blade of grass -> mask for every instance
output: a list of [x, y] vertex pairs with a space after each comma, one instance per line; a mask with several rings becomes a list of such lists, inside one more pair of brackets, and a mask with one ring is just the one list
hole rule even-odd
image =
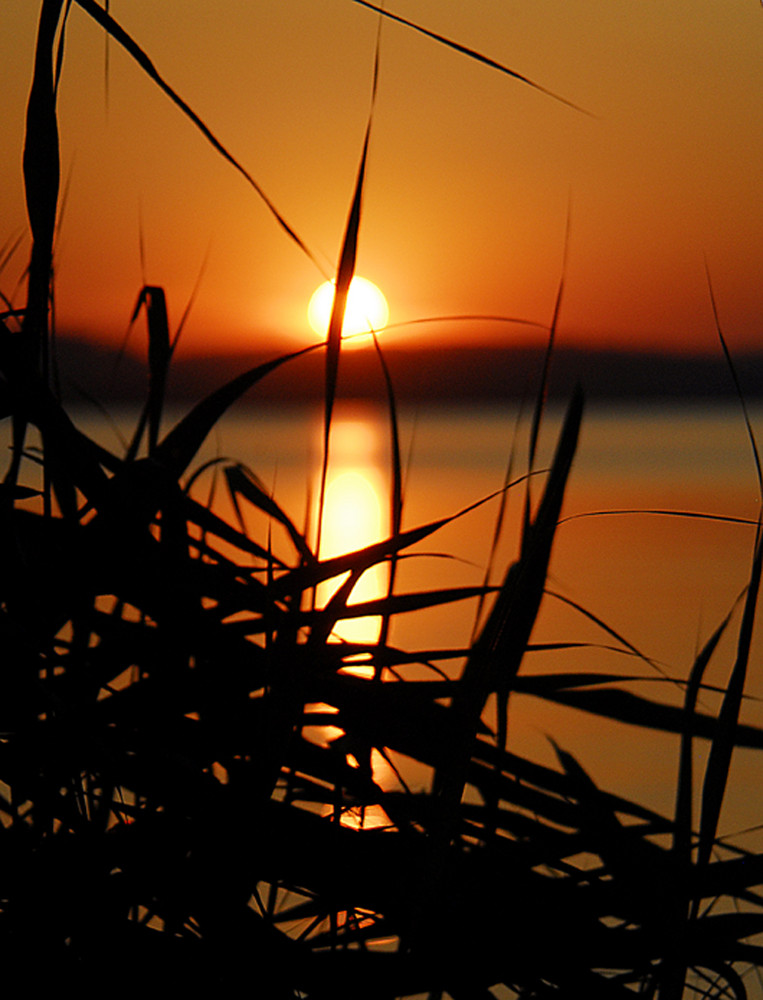
[[562, 602], [575, 609], [618, 641], [631, 653], [649, 665], [664, 678], [678, 684], [679, 682], [668, 674], [659, 663], [639, 650], [636, 646], [627, 640], [618, 632], [608, 625], [600, 618], [578, 603], [573, 600], [553, 591], [546, 590], [546, 595]]
[[62, 0], [43, 0], [39, 21], [33, 78], [28, 101], [23, 162], [26, 202], [33, 242], [29, 270], [27, 309], [24, 319], [25, 334], [31, 342], [31, 356], [40, 351], [47, 334], [48, 299], [60, 174], [58, 131], [53, 73], [54, 43], [62, 12]]
[[[329, 456], [330, 430], [336, 392], [343, 326], [348, 294], [355, 271], [358, 237], [361, 218], [364, 181], [373, 114], [376, 84], [375, 74], [371, 105], [351, 204], [344, 233], [327, 336], [324, 397], [323, 454], [318, 503], [318, 518], [315, 549], [319, 554], [321, 540]], [[377, 59], [378, 55], [378, 41], [377, 37]]]
[[[719, 714], [717, 732], [712, 744], [706, 768], [702, 797], [699, 842], [697, 857], [697, 869], [703, 869], [708, 865], [717, 830], [728, 778], [738, 725], [738, 719], [745, 683], [763, 562], [763, 523], [759, 517], [756, 528], [756, 538], [751, 573], [740, 626], [736, 658]], [[763, 494], [763, 477], [760, 458], [745, 399], [731, 354], [722, 330], [708, 265], [705, 260], [706, 276], [716, 330], [737, 394], [743, 413], [748, 437], [753, 453], [759, 491]], [[698, 911], [696, 900], [691, 917], [696, 917]]]
[[760, 457], [745, 398], [742, 391], [735, 365], [722, 330], [708, 265], [705, 260], [706, 276], [716, 330], [724, 355], [743, 413], [748, 437], [753, 453], [759, 491], [763, 496], [763, 474]]
[[[25, 232], [21, 229], [16, 236], [10, 236], [0, 249], [0, 275], [4, 271], [23, 242], [25, 237]], [[3, 294], [2, 298], [9, 310], [13, 309], [10, 303]]]
[[[0, 336], [0, 369], [15, 389], [14, 415], [18, 413], [20, 426], [31, 423], [38, 427], [49, 447], [55, 451], [59, 461], [66, 469], [67, 478], [96, 506], [107, 501], [108, 481], [100, 466], [108, 453], [93, 442], [77, 428], [41, 379], [20, 360], [13, 344]], [[23, 453], [23, 436], [20, 443], [16, 439], [14, 426], [14, 448], [20, 448], [19, 452], [14, 451], [11, 465], [17, 468]], [[16, 477], [14, 469], [10, 469], [5, 478], [6, 485], [14, 485]]]
[[92, 0], [76, 0], [79, 6], [87, 13], [133, 58], [149, 77], [193, 124], [211, 145], [248, 183], [264, 203], [283, 231], [316, 266], [322, 274], [324, 269], [312, 252], [286, 220], [253, 177], [229, 151], [204, 122], [163, 78], [158, 72], [146, 53], [109, 13]]
[[285, 528], [295, 547], [307, 564], [315, 562], [315, 558], [308, 546], [306, 541], [288, 516], [259, 483], [253, 473], [240, 463], [226, 467], [225, 474], [231, 496], [235, 498], [239, 495], [246, 498], [250, 503], [277, 521]]
[[378, 85], [380, 40], [380, 29], [376, 38], [374, 64], [370, 103], [361, 155], [351, 204], [345, 228], [337, 273], [333, 303], [328, 327], [325, 371], [323, 453], [319, 491], [315, 549], [316, 555], [320, 554], [328, 466], [331, 422], [336, 392], [343, 326], [348, 294], [355, 271], [358, 237], [361, 219], [364, 180]]
[[370, 129], [370, 122], [366, 133], [352, 201], [345, 229], [327, 338], [325, 376], [323, 444], [323, 458], [320, 484], [316, 541], [316, 551], [320, 551], [322, 523], [329, 455], [330, 430], [336, 391], [343, 325], [348, 293], [354, 273], [362, 202], [362, 193]]
[[[381, 541], [358, 551], [324, 560], [314, 567], [300, 566], [274, 583], [274, 594], [279, 597], [304, 591], [327, 579], [337, 576], [352, 569], [355, 561], [362, 557], [367, 566], [382, 562], [395, 552], [399, 552], [404, 548], [409, 547], [426, 538], [448, 524], [465, 516], [496, 497], [503, 491], [499, 490], [464, 508], [455, 514], [400, 533], [396, 536]], [[522, 476], [509, 485], [509, 488], [521, 484], [526, 477]]]
[[[489, 584], [503, 530], [509, 500], [508, 485], [511, 481], [513, 472], [514, 453], [516, 438], [521, 414], [518, 414], [514, 432], [514, 437], [509, 452], [504, 479], [504, 491], [501, 497], [494, 527], [490, 550], [483, 579], [484, 587]], [[484, 605], [484, 601], [480, 600], [476, 608], [472, 636], [472, 643], [476, 640], [479, 630]]]
[[695, 660], [690, 673], [685, 696], [683, 709], [685, 722], [681, 740], [675, 810], [675, 825], [673, 848], [678, 864], [688, 869], [691, 862], [693, 799], [693, 738], [696, 732], [697, 702], [703, 676], [715, 650], [731, 619], [733, 608], [703, 646]]
[[[60, 176], [60, 166], [55, 86], [53, 74], [54, 44], [62, 13], [62, 0], [43, 0], [39, 18], [33, 74], [27, 107], [25, 139], [23, 153], [23, 170], [26, 204], [32, 238], [32, 246], [28, 272], [27, 301], [22, 323], [23, 340], [15, 349], [24, 356], [24, 363], [47, 379], [47, 345], [54, 234]], [[18, 414], [13, 415], [14, 451], [5, 481], [11, 486], [17, 481], [26, 434], [26, 421]], [[51, 514], [51, 472], [47, 451], [44, 472], [43, 502], [47, 515]]]
[[[431, 590], [397, 594], [390, 597], [382, 597], [343, 607], [341, 618], [376, 617], [384, 614], [397, 615], [476, 598], [483, 592], [482, 586], [464, 586], [437, 590]], [[319, 610], [304, 613], [304, 621], [324, 620], [327, 612]], [[356, 567], [351, 571], [356, 579], [360, 576], [362, 569]]]
[[141, 307], [145, 307], [148, 330], [148, 347], [149, 387], [146, 409], [148, 432], [148, 455], [154, 457], [158, 443], [171, 352], [168, 317], [165, 294], [163, 288], [156, 286], [144, 286], [139, 294], [132, 320], [134, 322]]
[[[375, 332], [373, 340], [384, 378], [390, 434], [390, 465], [391, 477], [390, 500], [390, 535], [397, 538], [402, 529], [403, 493], [398, 414], [394, 389], [390, 372]], [[390, 598], [394, 592], [396, 573], [399, 553], [395, 552], [390, 555], [387, 594]], [[387, 645], [391, 620], [390, 615], [383, 615], [378, 644], [381, 648]], [[381, 679], [381, 669], [376, 672], [377, 679]]]
[[[506, 747], [506, 712], [500, 709], [507, 704], [509, 690], [524, 655], [544, 591], [546, 577], [556, 525], [577, 444], [583, 408], [583, 394], [578, 386], [569, 405], [542, 499], [534, 522], [526, 530], [519, 559], [509, 567], [492, 609], [467, 659], [452, 707], [454, 732], [450, 735], [448, 756], [435, 770], [433, 789], [437, 818], [429, 860], [421, 874], [421, 897], [432, 901], [437, 912], [444, 908], [448, 849], [457, 834], [460, 805], [467, 778], [484, 705], [490, 692], [495, 691], [499, 700], [497, 749], [504, 754]], [[493, 799], [486, 807], [493, 814], [497, 799]]]
[[169, 469], [173, 476], [178, 477], [185, 471], [213, 427], [230, 406], [268, 374], [287, 362], [316, 350], [320, 345], [313, 345], [284, 355], [250, 369], [226, 383], [199, 403], [167, 433], [156, 449], [155, 458]]
[[196, 280], [170, 345], [170, 353], [173, 355], [197, 297], [206, 268], [209, 256], [210, 248], [208, 247], [206, 251]]
[[[536, 683], [534, 678], [517, 678], [513, 690], [539, 697], [545, 700], [564, 705], [614, 721], [630, 724], [640, 728], [679, 734], [684, 733], [686, 716], [683, 708], [644, 698], [628, 691], [606, 688], [592, 688], [584, 690], [547, 687], [541, 682]], [[737, 745], [763, 749], [763, 730], [753, 727], [744, 726], [740, 723], [736, 731]], [[692, 721], [694, 735], [712, 740], [716, 731], [716, 720], [712, 715], [696, 712]]]
[[594, 517], [601, 517], [623, 515], [651, 515], [703, 520], [750, 525], [756, 525], [757, 521], [755, 519], [691, 511], [663, 509], [632, 508], [634, 509], [616, 509], [589, 511], [568, 515], [560, 519], [560, 524], [579, 519]]
[[392, 330], [427, 324], [457, 323], [472, 322], [506, 324], [511, 325], [528, 326], [535, 329], [548, 331], [548, 325], [540, 322], [498, 314], [454, 314], [423, 317], [386, 324], [385, 332]]
[[[732, 754], [737, 741], [740, 708], [745, 684], [763, 564], [763, 537], [759, 526], [750, 578], [739, 631], [736, 657], [726, 693], [719, 713], [716, 732], [712, 742], [703, 783], [697, 866], [700, 870], [709, 863], [716, 835], [730, 770]], [[698, 912], [695, 907], [693, 917]]]
[[[558, 322], [564, 290], [564, 277], [566, 272], [570, 232], [570, 210], [568, 206], [562, 268], [544, 355], [540, 386], [537, 392], [530, 433], [528, 464], [528, 470], [533, 471], [535, 461], [539, 434], [547, 397], [550, 367], [554, 349]], [[528, 480], [525, 502], [525, 512], [523, 536], [523, 545], [527, 535], [531, 517], [530, 480]]]
[[535, 520], [524, 530], [519, 561], [510, 568], [495, 604], [475, 645], [474, 652], [465, 669], [464, 680], [474, 685], [476, 700], [481, 701], [480, 712], [487, 691], [495, 686], [506, 692], [518, 669], [533, 627], [544, 592], [549, 560], [567, 481], [576, 449], [583, 409], [583, 392], [578, 388], [570, 403], [544, 492]]
[[693, 767], [693, 737], [697, 729], [698, 714], [696, 708], [700, 687], [705, 670], [730, 619], [730, 612], [704, 646], [696, 658], [689, 676], [683, 708], [684, 723], [681, 741], [675, 811], [675, 821], [672, 850], [677, 891], [666, 894], [665, 905], [672, 911], [671, 922], [674, 928], [670, 950], [665, 954], [656, 971], [660, 1000], [680, 1000], [683, 994], [687, 970], [687, 945], [689, 940], [691, 911], [690, 896], [690, 877], [692, 861]]
[[353, 0], [358, 4], [372, 10], [389, 19], [406, 26], [464, 55], [513, 78], [564, 104], [573, 109], [593, 117], [592, 113], [536, 83], [504, 65], [481, 54], [470, 48], [427, 29], [409, 20], [365, 0]]

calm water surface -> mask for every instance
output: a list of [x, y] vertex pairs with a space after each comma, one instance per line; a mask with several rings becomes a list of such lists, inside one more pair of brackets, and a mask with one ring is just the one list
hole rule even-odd
[[[580, 650], [529, 654], [523, 671], [598, 670], [643, 678], [635, 687], [640, 693], [680, 703], [681, 692], [662, 675], [685, 679], [697, 650], [731, 607], [747, 581], [754, 537], [751, 525], [650, 513], [611, 513], [628, 510], [670, 510], [755, 519], [761, 503], [753, 456], [738, 407], [663, 406], [588, 408], [552, 559], [549, 589], [590, 611], [656, 663], [657, 669], [632, 656], [602, 647], [615, 645], [612, 636], [578, 610], [551, 595], [545, 600], [533, 640], [591, 643]], [[405, 482], [404, 527], [452, 515], [501, 487], [511, 453], [515, 477], [526, 471], [528, 427], [511, 409], [473, 408], [404, 410], [400, 419]], [[574, 753], [597, 780], [610, 789], [670, 811], [678, 747], [672, 738], [604, 722], [576, 711], [550, 707], [532, 698], [515, 698], [509, 733], [514, 748], [548, 764], [556, 762], [547, 736]], [[300, 527], [314, 517], [320, 450], [320, 414], [306, 409], [263, 412], [248, 407], [226, 418], [206, 443], [201, 460], [225, 456], [248, 464]], [[389, 433], [383, 412], [348, 404], [338, 409], [332, 446], [335, 517], [327, 516], [322, 553], [364, 545], [388, 531]], [[494, 500], [452, 523], [419, 547], [422, 554], [402, 565], [398, 580], [400, 590], [482, 583], [499, 503]], [[400, 646], [457, 646], [468, 642], [476, 610], [472, 604], [400, 619], [390, 639]], [[763, 775], [756, 755], [740, 751], [734, 760], [735, 793], [729, 799], [723, 833], [763, 823], [763, 809], [750, 791]], [[515, 551], [523, 494], [521, 487], [510, 492], [506, 534], [493, 577], [497, 578]], [[749, 677], [746, 720], [763, 724], [761, 655], [758, 641]], [[549, 463], [560, 421], [560, 412], [550, 411], [542, 436], [537, 468]], [[724, 685], [733, 661], [733, 630], [707, 680]], [[80, 413], [79, 424], [116, 448], [118, 439], [113, 427]], [[763, 408], [755, 407], [751, 418], [763, 441]], [[132, 415], [121, 412], [116, 419], [125, 434]], [[211, 485], [211, 471], [197, 484], [202, 496]], [[384, 584], [366, 580], [366, 597]], [[538, 497], [543, 483], [539, 477], [532, 491]]]

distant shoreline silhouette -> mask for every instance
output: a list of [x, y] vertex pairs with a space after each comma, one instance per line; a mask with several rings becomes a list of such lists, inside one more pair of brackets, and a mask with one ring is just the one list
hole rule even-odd
[[[549, 388], [550, 398], [566, 398], [574, 384], [581, 383], [589, 401], [644, 400], [734, 400], [734, 387], [722, 356], [689, 354], [587, 350], [558, 347], [553, 358]], [[532, 396], [542, 368], [542, 349], [525, 347], [411, 348], [383, 347], [399, 400], [462, 403], [488, 402]], [[63, 335], [56, 341], [63, 394], [74, 403], [82, 391], [104, 403], [108, 399], [127, 402], [142, 398], [147, 380], [144, 362], [129, 352], [119, 358], [117, 351], [82, 338]], [[168, 395], [177, 401], [199, 398], [238, 373], [277, 356], [278, 350], [208, 356], [184, 356], [180, 350], [173, 359]], [[295, 403], [323, 398], [324, 352], [317, 351], [284, 366], [257, 385], [256, 399]], [[358, 397], [382, 398], [383, 388], [379, 362], [373, 349], [345, 351], [341, 357], [340, 374], [344, 393]], [[746, 399], [763, 397], [763, 353], [735, 354], [735, 362]]]

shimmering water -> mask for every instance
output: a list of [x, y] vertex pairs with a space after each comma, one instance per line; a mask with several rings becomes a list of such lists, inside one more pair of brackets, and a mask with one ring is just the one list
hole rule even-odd
[[[654, 513], [612, 513], [618, 511], [682, 511], [754, 520], [761, 503], [753, 456], [740, 411], [732, 406], [629, 406], [588, 410], [552, 558], [549, 590], [587, 609], [658, 665], [613, 650], [613, 635], [555, 595], [545, 599], [533, 641], [589, 643], [579, 649], [528, 654], [523, 671], [598, 670], [641, 678], [634, 690], [679, 704], [682, 692], [664, 677], [686, 678], [696, 651], [742, 593], [749, 571], [755, 529], [749, 524]], [[528, 422], [509, 410], [474, 408], [403, 410], [400, 424], [405, 483], [404, 527], [452, 515], [502, 487], [508, 458], [513, 452], [513, 477], [527, 469]], [[674, 738], [601, 721], [577, 711], [551, 707], [528, 697], [514, 699], [509, 732], [513, 748], [547, 763], [555, 762], [548, 735], [575, 754], [604, 786], [670, 811], [678, 749]], [[241, 409], [225, 419], [208, 440], [199, 461], [226, 456], [249, 465], [299, 526], [315, 522], [321, 447], [320, 412], [303, 409], [265, 411]], [[338, 506], [324, 521], [323, 553], [368, 544], [388, 529], [389, 427], [383, 411], [347, 405], [338, 407], [333, 434], [329, 498]], [[499, 503], [494, 500], [443, 528], [418, 549], [422, 554], [400, 565], [399, 590], [482, 583]], [[469, 641], [476, 609], [470, 604], [404, 617], [394, 626], [391, 641], [402, 646], [461, 646]], [[736, 754], [724, 833], [763, 822], [763, 810], [747, 791], [762, 775], [756, 754]], [[510, 491], [506, 532], [494, 568], [496, 580], [515, 551], [524, 495], [523, 486]], [[560, 412], [551, 411], [544, 426], [536, 467], [548, 465], [560, 423]], [[723, 686], [733, 662], [735, 632], [731, 631], [707, 680]], [[115, 430], [82, 413], [81, 426], [118, 448]], [[750, 696], [763, 696], [760, 646], [757, 642], [748, 685]], [[758, 704], [751, 699], [744, 710], [747, 721], [763, 723]], [[198, 495], [205, 496], [212, 482], [212, 469], [197, 482]], [[763, 408], [753, 408], [753, 424], [763, 436]], [[116, 419], [125, 434], [132, 415], [122, 412]], [[543, 487], [540, 475], [531, 488], [536, 499]], [[265, 528], [253, 518], [252, 531]]]

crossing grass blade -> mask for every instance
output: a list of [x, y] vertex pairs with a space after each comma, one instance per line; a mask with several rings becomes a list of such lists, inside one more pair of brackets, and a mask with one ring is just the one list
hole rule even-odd
[[685, 722], [682, 734], [677, 784], [676, 788], [675, 827], [673, 845], [678, 864], [688, 868], [691, 862], [693, 802], [693, 737], [698, 734], [696, 726], [697, 714], [697, 703], [703, 676], [721, 638], [725, 632], [731, 619], [731, 611], [712, 634], [696, 658], [691, 670], [686, 688], [683, 710]]
[[[652, 700], [612, 686], [584, 689], [551, 687], [545, 675], [541, 681], [531, 678], [517, 678], [512, 687], [512, 691], [526, 693], [606, 719], [635, 726], [641, 729], [683, 734], [686, 727], [686, 711], [682, 708]], [[715, 716], [695, 710], [691, 720], [692, 734], [712, 741], [716, 733], [717, 723]], [[735, 746], [763, 749], [760, 729], [739, 724], [735, 731]]]
[[707, 764], [703, 786], [697, 861], [698, 868], [708, 865], [715, 840], [731, 766], [731, 760], [736, 741], [739, 724], [739, 716], [749, 661], [752, 636], [763, 565], [763, 543], [761, 539], [761, 527], [759, 523], [750, 577], [739, 630], [736, 657], [719, 714]]
[[[288, 592], [296, 592], [308, 589], [327, 579], [332, 578], [350, 570], [358, 560], [362, 560], [366, 566], [371, 566], [391, 558], [404, 549], [411, 547], [429, 537], [447, 525], [467, 515], [503, 493], [502, 489], [469, 505], [455, 514], [399, 533], [355, 552], [322, 560], [315, 566], [299, 566], [274, 582], [274, 594], [279, 597]], [[525, 482], [523, 476], [509, 484], [509, 488]]]
[[167, 467], [173, 477], [177, 478], [188, 468], [207, 436], [226, 411], [250, 389], [270, 373], [286, 363], [315, 350], [316, 346], [312, 346], [289, 353], [257, 366], [232, 379], [201, 401], [167, 433], [156, 449], [155, 458]]
[[344, 232], [335, 283], [334, 295], [327, 334], [324, 392], [323, 456], [320, 480], [315, 550], [320, 553], [329, 457], [330, 431], [336, 392], [343, 327], [348, 295], [355, 272], [367, 159], [373, 121], [378, 82], [379, 65], [380, 33], [377, 32], [370, 106], [353, 195]]
[[230, 493], [234, 499], [240, 496], [246, 498], [249, 502], [281, 524], [286, 530], [297, 551], [301, 554], [306, 563], [310, 563], [314, 561], [313, 555], [305, 539], [288, 516], [274, 500], [265, 491], [252, 472], [239, 463], [226, 467], [225, 473]]
[[[373, 335], [374, 344], [384, 378], [390, 438], [390, 534], [394, 539], [402, 532], [403, 496], [403, 483], [397, 403], [391, 375], [376, 334]], [[387, 593], [390, 598], [394, 592], [399, 555], [395, 552], [390, 555]], [[382, 618], [378, 645], [383, 646], [387, 645], [391, 620], [391, 614], [385, 614]], [[504, 485], [508, 491], [508, 480]]]
[[316, 550], [320, 551], [329, 457], [330, 431], [336, 393], [343, 325], [350, 286], [354, 276], [362, 206], [363, 189], [373, 113], [373, 102], [367, 125], [354, 191], [343, 238], [327, 335], [324, 394], [323, 458], [320, 481], [316, 538]]

